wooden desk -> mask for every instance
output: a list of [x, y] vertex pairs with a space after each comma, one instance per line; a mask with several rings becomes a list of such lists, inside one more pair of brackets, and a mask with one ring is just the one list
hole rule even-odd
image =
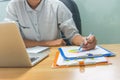
[[112, 64], [110, 65], [93, 66], [79, 67], [64, 68], [54, 69], [51, 68], [51, 65], [54, 59], [55, 53], [57, 50], [57, 48], [53, 47], [52, 49], [51, 47], [51, 52], [49, 56], [50, 57], [48, 57], [44, 60], [35, 66], [31, 68], [0, 68], [0, 80], [120, 80], [120, 44], [109, 44], [107, 45], [100, 45], [103, 46], [105, 48], [106, 48], [110, 50], [116, 54], [116, 56], [114, 57], [110, 57], [109, 59]]

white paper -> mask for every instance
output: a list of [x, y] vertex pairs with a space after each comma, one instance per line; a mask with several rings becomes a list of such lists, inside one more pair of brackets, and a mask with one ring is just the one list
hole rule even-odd
[[31, 47], [26, 49], [28, 53], [39, 53], [49, 48], [49, 47], [37, 46], [33, 47]]
[[57, 61], [57, 65], [62, 66], [68, 66], [75, 65], [79, 65], [80, 60], [81, 61], [84, 61], [85, 64], [84, 65], [94, 64], [102, 62], [107, 62], [107, 59], [104, 57], [90, 58], [83, 59], [71, 60], [64, 60], [62, 56], [61, 55], [60, 53]]
[[[107, 54], [111, 53], [106, 50], [98, 46], [96, 46], [96, 48], [92, 50], [86, 51], [79, 51], [79, 46], [71, 46], [69, 47], [61, 47], [61, 48], [63, 52], [66, 57], [82, 57], [80, 58], [84, 57], [82, 58], [87, 57], [88, 57], [88, 54], [92, 54], [94, 56], [100, 56], [106, 54]], [[72, 51], [73, 51], [73, 52], [72, 53]], [[74, 51], [75, 51], [75, 52], [74, 53]]]

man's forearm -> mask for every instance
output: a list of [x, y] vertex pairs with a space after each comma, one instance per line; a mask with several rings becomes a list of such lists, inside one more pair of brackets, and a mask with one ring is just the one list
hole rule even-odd
[[36, 41], [24, 39], [25, 46], [28, 47], [41, 46], [48, 46], [47, 42], [48, 43], [49, 42], [45, 41]]
[[26, 40], [25, 38], [24, 42], [26, 47], [30, 47], [39, 46], [44, 46], [51, 47], [56, 46], [60, 46], [63, 45], [61, 46], [66, 45], [65, 41], [63, 39], [59, 39], [47, 41], [38, 41]]

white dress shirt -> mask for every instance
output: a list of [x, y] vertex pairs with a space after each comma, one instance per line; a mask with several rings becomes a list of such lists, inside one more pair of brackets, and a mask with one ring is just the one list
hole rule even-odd
[[38, 5], [36, 9], [32, 9], [29, 5], [26, 0], [11, 0], [7, 7], [7, 14], [5, 20], [8, 21], [16, 21], [19, 26], [20, 31], [23, 38], [32, 40], [41, 41], [54, 40], [60, 38], [60, 31], [64, 31], [63, 32], [68, 39], [71, 40], [74, 36], [75, 35], [79, 35], [78, 31], [73, 20], [72, 15], [68, 8], [61, 2], [58, 0], [42, 0], [40, 4]]

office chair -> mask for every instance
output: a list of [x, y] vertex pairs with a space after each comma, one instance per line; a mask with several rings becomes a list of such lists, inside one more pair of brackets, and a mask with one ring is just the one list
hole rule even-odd
[[[81, 22], [79, 10], [77, 6], [77, 5], [74, 0], [61, 0], [59, 1], [63, 2], [66, 6], [71, 12], [73, 16], [73, 19], [78, 30], [80, 34], [82, 34], [81, 27]], [[70, 44], [69, 40], [65, 39], [65, 42], [68, 44], [66, 45], [70, 45]], [[65, 38], [64, 34], [61, 32], [63, 38]]]

